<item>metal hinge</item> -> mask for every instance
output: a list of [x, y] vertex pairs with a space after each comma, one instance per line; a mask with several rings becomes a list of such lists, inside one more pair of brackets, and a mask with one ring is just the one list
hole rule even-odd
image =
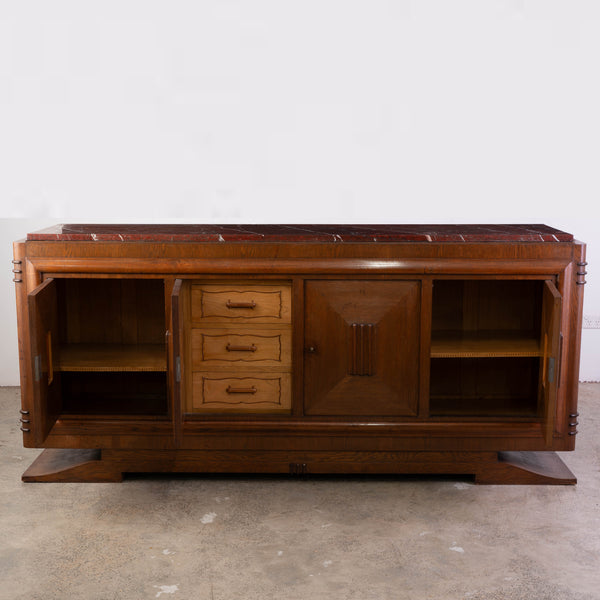
[[13, 274], [16, 274], [13, 278], [13, 282], [18, 283], [22, 282], [22, 270], [19, 266], [23, 264], [21, 260], [12, 260], [12, 263], [14, 266], [12, 270]]
[[548, 362], [548, 383], [552, 384], [554, 380], [555, 368], [555, 358], [553, 357], [549, 357]]
[[23, 418], [25, 417], [29, 417], [29, 410], [21, 409], [19, 410], [21, 416], [19, 420], [20, 424], [20, 430], [25, 433], [29, 433], [31, 430], [27, 427], [23, 427], [23, 425], [29, 425], [31, 422], [30, 418]]
[[41, 379], [42, 368], [41, 367], [41, 355], [36, 355], [34, 358], [34, 380], [38, 383]]
[[181, 383], [181, 360], [179, 355], [175, 359], [175, 381], [179, 383], [180, 381]]
[[587, 272], [584, 267], [588, 264], [586, 261], [582, 261], [576, 263], [579, 268], [579, 269], [576, 273], [576, 285], [585, 285], [586, 283], [585, 276]]

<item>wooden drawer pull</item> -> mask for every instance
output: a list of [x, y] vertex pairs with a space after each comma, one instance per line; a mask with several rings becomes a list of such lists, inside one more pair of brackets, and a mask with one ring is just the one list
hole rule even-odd
[[48, 363], [48, 385], [51, 385], [53, 381], [53, 367], [52, 346], [52, 342], [51, 331], [48, 331], [46, 338], [47, 345]]
[[229, 352], [239, 351], [242, 352], [256, 352], [257, 350], [257, 346], [253, 344], [249, 345], [250, 346], [237, 345], [233, 345], [229, 343], [228, 343], [225, 349]]
[[255, 301], [245, 302], [232, 302], [231, 300], [227, 300], [226, 304], [227, 308], [234, 309], [253, 309], [257, 306]]
[[231, 386], [228, 386], [226, 390], [228, 394], [238, 393], [243, 394], [254, 394], [258, 391], [256, 387], [253, 386], [248, 388], [235, 388]]

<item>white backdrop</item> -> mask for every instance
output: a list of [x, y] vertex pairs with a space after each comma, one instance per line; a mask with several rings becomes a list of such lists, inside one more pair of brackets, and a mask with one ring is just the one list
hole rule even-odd
[[[487, 0], [369, 0], [247, 0], [157, 1], [105, 0], [101, 2], [0, 0], [0, 218], [1, 257], [9, 272], [11, 241], [38, 227], [58, 222], [104, 221], [111, 222], [543, 222], [571, 232], [588, 243], [589, 269], [585, 313], [600, 316], [600, 290], [594, 281], [600, 222], [595, 208], [600, 199], [600, 4], [594, 0]], [[0, 385], [17, 384], [13, 288], [8, 274], [0, 298], [5, 333], [0, 340]], [[600, 330], [585, 330], [581, 378], [600, 380]]]

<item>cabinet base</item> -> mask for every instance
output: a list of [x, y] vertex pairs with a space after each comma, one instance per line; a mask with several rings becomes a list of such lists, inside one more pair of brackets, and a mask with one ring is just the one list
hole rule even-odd
[[103, 450], [45, 449], [22, 476], [23, 482], [121, 482], [125, 473], [156, 473], [161, 472], [186, 473], [288, 473], [294, 475], [327, 474], [430, 474], [471, 475], [477, 484], [527, 484], [574, 485], [577, 479], [555, 452], [317, 452], [169, 450]]

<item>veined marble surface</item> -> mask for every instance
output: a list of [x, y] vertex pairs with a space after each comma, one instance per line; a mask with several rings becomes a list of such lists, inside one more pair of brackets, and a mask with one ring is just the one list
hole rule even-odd
[[223, 225], [211, 224], [62, 224], [28, 234], [27, 241], [74, 241], [175, 242], [329, 242], [337, 243], [350, 242], [564, 242], [573, 242], [573, 235], [545, 225], [505, 224], [469, 224], [465, 225], [451, 224], [442, 225], [392, 224], [383, 225], [367, 224], [348, 225], [324, 224], [309, 225], [295, 224]]

